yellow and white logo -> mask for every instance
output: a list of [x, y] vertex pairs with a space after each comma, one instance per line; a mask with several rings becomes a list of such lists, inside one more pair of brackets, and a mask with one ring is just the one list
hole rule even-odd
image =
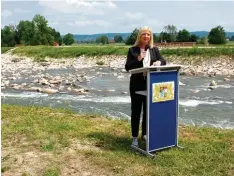
[[152, 92], [153, 90], [152, 97], [153, 95], [152, 100], [153, 104], [155, 102], [160, 102], [165, 101], [174, 100], [174, 82], [172, 81], [170, 82], [166, 82], [156, 83], [152, 84]]

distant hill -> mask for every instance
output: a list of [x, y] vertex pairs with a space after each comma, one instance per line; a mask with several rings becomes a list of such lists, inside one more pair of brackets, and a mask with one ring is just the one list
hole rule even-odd
[[73, 34], [75, 40], [78, 41], [95, 41], [96, 39], [97, 38], [103, 36], [101, 35], [106, 35], [108, 39], [115, 39], [113, 38], [117, 35], [121, 35], [123, 39], [125, 39], [132, 33], [102, 33], [98, 34], [93, 34], [87, 35]]
[[[196, 32], [191, 32], [189, 33], [194, 34], [200, 37], [207, 37], [209, 33], [210, 32], [204, 31], [194, 31]], [[229, 37], [234, 36], [234, 32], [226, 32], [226, 37]]]
[[[101, 33], [99, 34], [89, 34], [85, 35], [84, 33], [84, 35], [80, 34], [73, 34], [75, 40], [78, 41], [95, 41], [96, 39], [97, 38], [103, 35], [105, 35], [109, 38], [107, 39], [115, 39], [113, 38], [117, 35], [121, 35], [124, 40], [132, 33]], [[189, 33], [194, 34], [200, 37], [207, 37], [209, 33], [208, 31], [193, 31], [195, 32], [191, 32]], [[226, 37], [229, 37], [234, 36], [234, 32], [226, 32]], [[159, 33], [156, 33], [154, 34], [159, 35]]]

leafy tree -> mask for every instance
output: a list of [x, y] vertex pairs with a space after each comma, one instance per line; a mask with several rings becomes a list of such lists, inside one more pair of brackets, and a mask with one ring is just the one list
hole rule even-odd
[[114, 38], [115, 43], [119, 43], [123, 42], [123, 39], [121, 35], [116, 35]]
[[154, 33], [153, 35], [153, 39], [154, 43], [159, 41], [159, 37], [157, 37]]
[[96, 39], [96, 43], [99, 43], [97, 44], [101, 43], [101, 38], [99, 37], [97, 38]]
[[234, 36], [231, 36], [230, 41], [234, 41]]
[[179, 42], [189, 42], [190, 36], [189, 32], [185, 29], [181, 30], [180, 30], [177, 35], [176, 40]]
[[31, 40], [34, 38], [35, 32], [35, 26], [33, 22], [26, 20], [28, 21], [20, 21], [18, 25], [17, 26], [17, 40], [19, 41], [19, 45], [21, 43], [27, 45], [34, 45], [35, 43], [35, 41]]
[[47, 36], [48, 35], [42, 34], [41, 39], [41, 44], [44, 45], [48, 45], [48, 41]]
[[197, 40], [198, 45], [199, 44], [203, 44], [208, 45], [209, 43], [208, 42], [208, 38], [207, 37], [203, 37]]
[[226, 34], [224, 29], [222, 28], [224, 27], [218, 26], [216, 27], [211, 29], [210, 33], [209, 31], [208, 39], [210, 44], [222, 44], [226, 43]]
[[54, 38], [54, 42], [60, 43], [58, 44], [61, 45], [62, 45], [62, 38], [59, 32], [58, 32], [53, 28], [51, 28], [49, 27], [51, 31], [51, 34]]
[[176, 40], [177, 30], [176, 26], [172, 25], [166, 25], [168, 26], [164, 26], [164, 28], [163, 28], [165, 33], [169, 34], [169, 38], [168, 36], [166, 41], [170, 42], [174, 42]]
[[45, 19], [46, 18], [38, 14], [36, 14], [33, 19], [32, 21], [34, 24], [36, 28], [36, 30], [40, 31], [41, 32], [47, 32], [47, 29], [48, 21]]
[[11, 27], [13, 26], [6, 26], [2, 29], [1, 30], [1, 46], [15, 46], [16, 42], [15, 37], [15, 32], [13, 28]]
[[137, 38], [137, 35], [139, 31], [139, 29], [135, 28], [131, 34], [132, 35], [128, 36], [125, 42], [126, 45], [133, 45], [135, 42]]
[[100, 42], [104, 45], [104, 44], [108, 44], [108, 42], [109, 44], [108, 39], [106, 35], [102, 35], [100, 38]]
[[66, 45], [70, 45], [74, 43], [75, 41], [72, 34], [70, 33], [66, 34], [63, 38], [63, 43]]
[[60, 34], [60, 33], [48, 26], [48, 21], [42, 16], [38, 14], [36, 15], [35, 15], [32, 21], [20, 21], [18, 25], [14, 26], [10, 26], [10, 25], [4, 29], [2, 29], [2, 35], [1, 33], [2, 39], [2, 46], [14, 46], [15, 44], [34, 45], [42, 45], [40, 44], [49, 45], [53, 45], [54, 42], [59, 42], [60, 46], [62, 43], [62, 38]]
[[189, 41], [192, 42], [197, 42], [198, 38], [199, 37], [194, 34], [192, 34], [191, 36], [190, 34]]
[[159, 41], [164, 42], [164, 41], [171, 42], [172, 42], [170, 34], [166, 32], [161, 32], [159, 36]]

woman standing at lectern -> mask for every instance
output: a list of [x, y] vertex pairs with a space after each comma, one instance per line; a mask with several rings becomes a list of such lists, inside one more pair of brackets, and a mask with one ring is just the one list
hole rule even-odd
[[[125, 68], [128, 71], [132, 69], [140, 68], [143, 67], [143, 62], [147, 62], [146, 58], [145, 59], [147, 48], [149, 51], [150, 55], [147, 59], [150, 59], [150, 65], [158, 66], [162, 65], [166, 65], [166, 61], [165, 60], [160, 54], [158, 48], [153, 46], [153, 35], [152, 30], [148, 27], [144, 27], [139, 30], [136, 41], [133, 47], [129, 48], [126, 61]], [[142, 105], [143, 105], [143, 109], [142, 130], [142, 139], [146, 140], [146, 96], [142, 95], [136, 94], [136, 91], [142, 91], [146, 90], [146, 76], [143, 76], [143, 73], [135, 73], [137, 74], [132, 74], [130, 78], [130, 86], [131, 108], [131, 119], [132, 141], [132, 145], [137, 146], [138, 146], [138, 137], [139, 131], [140, 117], [142, 109]]]

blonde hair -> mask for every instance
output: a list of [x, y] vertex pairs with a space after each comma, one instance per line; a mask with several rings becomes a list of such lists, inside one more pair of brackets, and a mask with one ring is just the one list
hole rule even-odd
[[151, 28], [150, 28], [146, 26], [145, 25], [142, 29], [141, 27], [138, 33], [136, 41], [134, 45], [135, 46], [139, 46], [140, 44], [140, 38], [143, 32], [145, 31], [149, 31], [150, 32], [150, 36], [149, 47], [152, 48], [153, 48], [153, 34]]

